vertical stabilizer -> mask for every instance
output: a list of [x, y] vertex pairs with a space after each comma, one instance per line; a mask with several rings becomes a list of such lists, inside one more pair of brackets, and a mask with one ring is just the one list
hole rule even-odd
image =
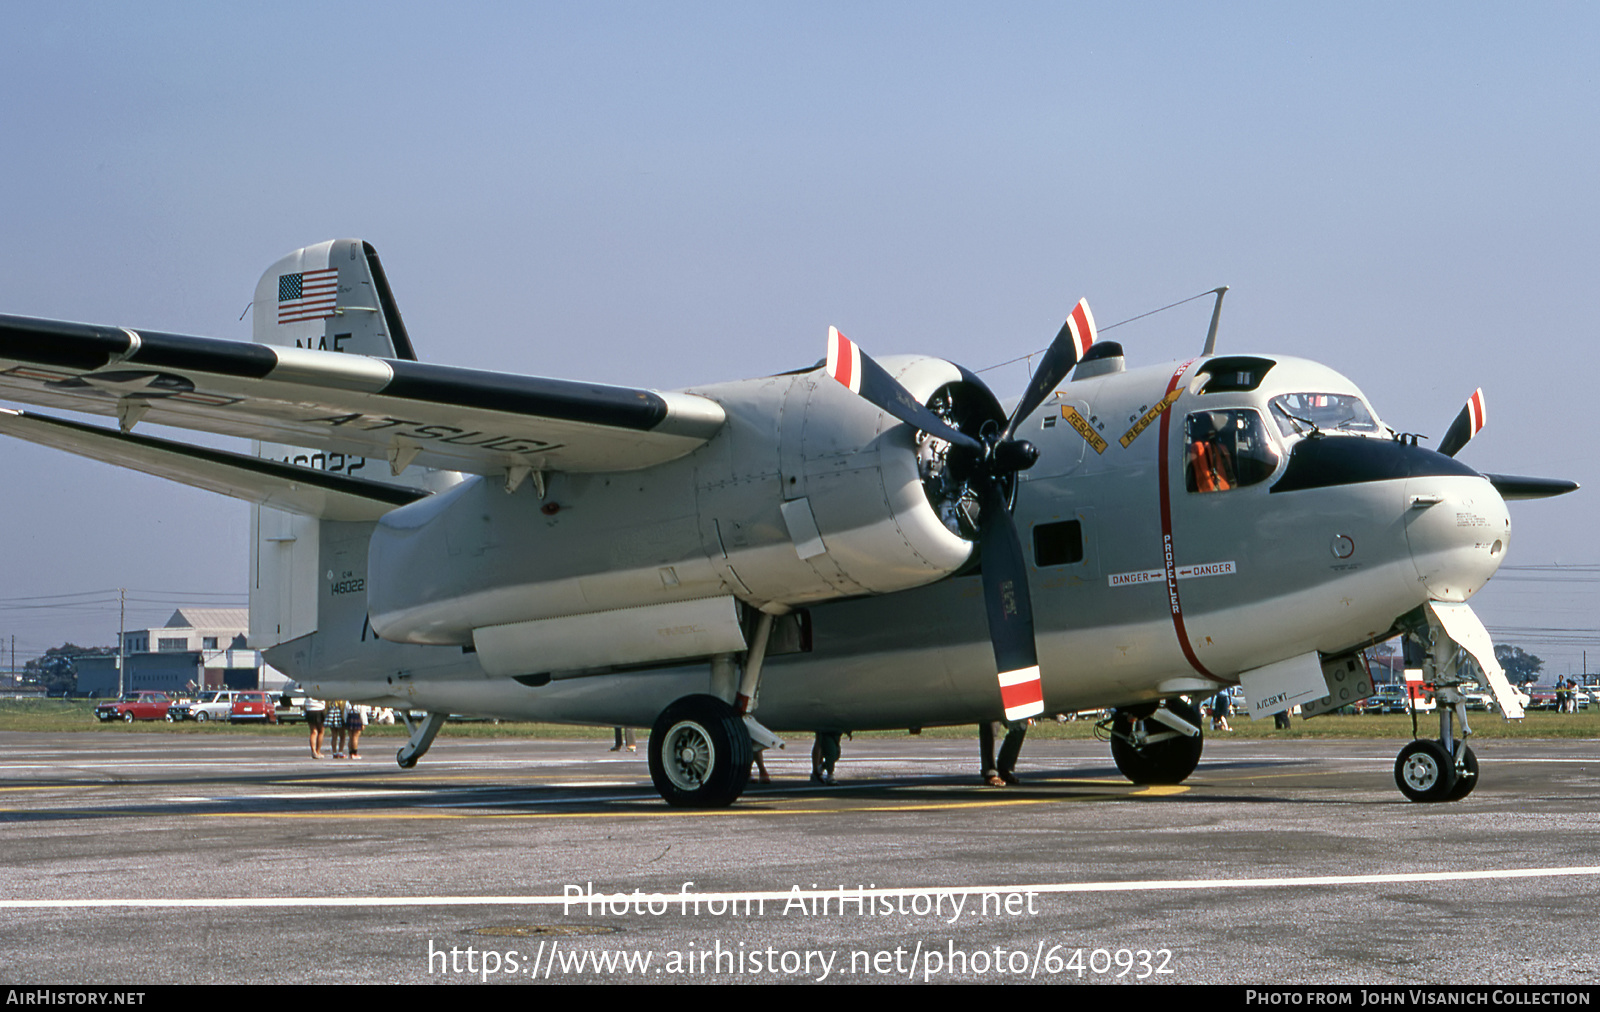
[[[416, 359], [374, 247], [358, 239], [338, 239], [293, 251], [269, 267], [255, 287], [253, 335], [254, 342], [385, 358]], [[319, 604], [328, 582], [319, 565], [323, 522], [265, 507], [253, 506], [250, 599], [250, 638], [253, 648], [264, 649], [309, 635], [319, 628]], [[278, 444], [256, 442], [256, 455], [314, 468], [409, 485], [421, 485], [421, 468], [394, 478], [382, 462]]]
[[415, 355], [377, 254], [371, 245], [355, 238], [324, 242], [295, 251], [272, 265], [259, 280], [254, 297], [253, 340], [258, 343], [335, 351], [385, 358], [415, 360]]

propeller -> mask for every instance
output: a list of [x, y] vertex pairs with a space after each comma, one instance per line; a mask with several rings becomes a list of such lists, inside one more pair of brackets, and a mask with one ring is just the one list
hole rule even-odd
[[978, 503], [977, 540], [981, 555], [985, 604], [1005, 718], [1010, 722], [1044, 712], [1025, 555], [1010, 509], [1010, 484], [1015, 474], [1035, 464], [1039, 452], [1032, 443], [1016, 437], [1017, 427], [1043, 403], [1093, 344], [1097, 335], [1087, 299], [1080, 300], [1056, 336], [1003, 429], [992, 421], [984, 422], [975, 435], [961, 430], [930, 410], [849, 339], [830, 326], [827, 374], [873, 405], [930, 436], [949, 442], [949, 477]]
[[1486, 402], [1481, 388], [1475, 390], [1449, 428], [1439, 445], [1438, 452], [1452, 458], [1479, 433], [1486, 423]]

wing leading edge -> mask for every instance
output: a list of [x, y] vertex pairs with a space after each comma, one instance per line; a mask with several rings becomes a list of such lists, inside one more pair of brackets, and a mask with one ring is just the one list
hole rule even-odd
[[397, 471], [410, 463], [489, 476], [520, 468], [582, 472], [625, 471], [653, 466], [690, 453], [718, 431], [726, 417], [718, 403], [697, 395], [608, 386], [349, 354], [0, 315], [0, 395], [25, 403], [115, 417], [125, 432], [141, 421], [387, 460]]

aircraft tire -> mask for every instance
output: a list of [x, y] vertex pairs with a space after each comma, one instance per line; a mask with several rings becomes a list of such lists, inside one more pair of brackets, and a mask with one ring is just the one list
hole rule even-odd
[[1470, 794], [1475, 787], [1478, 780], [1478, 762], [1472, 749], [1468, 746], [1463, 746], [1461, 762], [1459, 768], [1455, 771], [1456, 781], [1446, 800], [1453, 801], [1461, 800]]
[[[1135, 784], [1164, 785], [1181, 783], [1190, 776], [1198, 764], [1203, 748], [1204, 733], [1194, 738], [1177, 737], [1138, 749], [1129, 742], [1134, 716], [1132, 712], [1119, 710], [1115, 716], [1112, 727], [1111, 749], [1113, 758], [1120, 772]], [[1167, 702], [1168, 709], [1189, 723], [1201, 727], [1201, 717], [1197, 707], [1178, 698]]]
[[729, 704], [714, 696], [698, 695], [681, 698], [663, 710], [652, 728], [647, 748], [650, 772], [656, 789], [668, 804], [679, 807], [698, 808], [726, 807], [741, 795], [748, 782], [753, 753], [745, 723]]
[[1419, 739], [1408, 744], [1398, 755], [1394, 769], [1395, 781], [1400, 791], [1412, 802], [1433, 802], [1451, 800], [1457, 779], [1451, 757], [1442, 744], [1435, 740]]

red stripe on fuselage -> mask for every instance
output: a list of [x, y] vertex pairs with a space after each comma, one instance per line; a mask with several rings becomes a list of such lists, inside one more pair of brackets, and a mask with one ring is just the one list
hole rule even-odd
[[[1174, 542], [1172, 530], [1171, 497], [1169, 471], [1170, 421], [1175, 403], [1162, 413], [1160, 419], [1158, 461], [1158, 477], [1163, 565], [1173, 626], [1182, 651], [1190, 666], [1200, 675], [1211, 680], [1221, 682], [1203, 666], [1195, 654], [1187, 634], [1184, 621], [1176, 571]], [[1176, 369], [1166, 390], [1169, 395], [1176, 389], [1183, 375], [1193, 360], [1188, 360]]]

